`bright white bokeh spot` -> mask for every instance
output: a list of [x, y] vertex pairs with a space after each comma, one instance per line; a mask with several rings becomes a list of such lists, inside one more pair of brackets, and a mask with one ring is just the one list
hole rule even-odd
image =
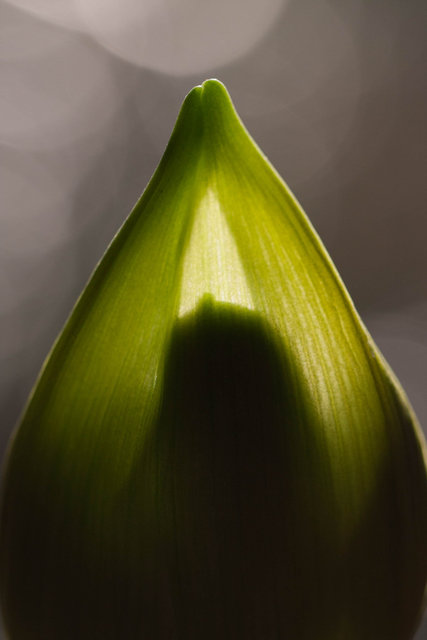
[[287, 0], [217, 0], [213, 2], [198, 0], [75, 0], [82, 20], [96, 39], [112, 52], [134, 64], [173, 75], [200, 73], [231, 62], [251, 49], [271, 28]]

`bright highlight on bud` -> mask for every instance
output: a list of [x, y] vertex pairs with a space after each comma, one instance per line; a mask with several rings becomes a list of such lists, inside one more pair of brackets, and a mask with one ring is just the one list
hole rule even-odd
[[99, 265], [46, 362], [9, 449], [4, 478], [1, 523], [1, 597], [6, 627], [11, 640], [139, 639], [174, 640], [410, 640], [420, 619], [427, 574], [427, 482], [424, 440], [404, 394], [366, 332], [330, 260], [295, 199], [245, 131], [222, 84], [211, 79], [188, 94], [163, 159], [147, 189]]
[[180, 316], [190, 311], [194, 311], [202, 298], [207, 294], [211, 294], [216, 301], [229, 302], [250, 309], [254, 309], [252, 298], [238, 251], [216, 192], [207, 188], [206, 193], [200, 203], [196, 212], [190, 235], [189, 243], [184, 259], [179, 312]]

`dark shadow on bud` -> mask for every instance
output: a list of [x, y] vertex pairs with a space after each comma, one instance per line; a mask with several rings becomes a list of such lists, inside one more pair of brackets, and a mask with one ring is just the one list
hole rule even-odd
[[[3, 569], [3, 602], [12, 636], [25, 640], [136, 640], [389, 640], [407, 640], [415, 623], [426, 572], [425, 533], [427, 529], [425, 471], [409, 415], [405, 416], [396, 397], [396, 409], [384, 413], [389, 439], [378, 467], [373, 472], [374, 481], [355, 518], [346, 519], [353, 505], [344, 503], [337, 488], [349, 478], [335, 474], [324, 432], [330, 427], [307, 396], [300, 371], [270, 324], [255, 312], [206, 298], [193, 313], [178, 320], [171, 334], [160, 378], [162, 397], [157, 415], [135, 459], [128, 479], [115, 495], [106, 492], [102, 504], [90, 500], [90, 468], [60, 494], [62, 466], [53, 469], [47, 496], [33, 478], [20, 475], [4, 519], [9, 568]], [[343, 438], [342, 449], [347, 455], [353, 441]], [[127, 424], [117, 424], [123, 437]], [[361, 478], [365, 460], [360, 452]], [[353, 468], [355, 492], [359, 480]], [[111, 465], [115, 464], [115, 451], [111, 451]]]
[[[349, 505], [340, 504], [324, 438], [325, 425], [319, 424], [308, 399], [302, 398], [298, 372], [288, 358], [283, 343], [268, 323], [254, 312], [206, 298], [193, 313], [179, 320], [173, 330], [165, 363], [161, 411], [135, 467], [124, 500], [130, 509], [123, 521], [128, 523], [126, 535], [129, 542], [129, 521], [148, 518], [142, 528], [134, 528], [133, 555], [146, 573], [136, 600], [126, 603], [142, 637], [179, 640], [216, 640], [220, 638], [252, 640], [360, 640], [402, 640], [416, 614], [419, 581], [403, 574], [415, 565], [409, 561], [408, 545], [399, 532], [412, 518], [403, 512], [397, 496], [410, 476], [410, 469], [398, 470], [400, 457], [386, 455], [358, 524], [344, 536], [341, 524]], [[405, 603], [407, 590], [414, 595], [412, 604]]]
[[161, 528], [174, 547], [168, 560], [178, 633], [176, 637], [195, 638], [243, 637], [248, 638], [273, 638], [278, 632], [278, 571], [283, 573], [281, 550], [287, 536], [283, 507], [287, 500], [284, 420], [292, 429], [293, 401], [290, 385], [286, 383], [285, 360], [271, 328], [253, 312], [227, 305], [215, 305], [206, 299], [192, 316], [182, 320], [175, 328], [165, 371], [164, 401], [160, 420], [155, 435], [159, 463], [158, 480], [161, 494], [168, 504], [162, 512], [163, 499], [159, 500], [159, 520]]
[[295, 396], [284, 347], [269, 324], [254, 312], [205, 298], [195, 312], [179, 320], [173, 331], [165, 363], [163, 397], [160, 414], [130, 481], [126, 499], [139, 519], [143, 512], [148, 519], [143, 535], [135, 529], [134, 548], [145, 555], [138, 561], [147, 573], [146, 590], [138, 605], [145, 604], [140, 630], [141, 636], [190, 640], [227, 638], [251, 640], [304, 637], [305, 615], [322, 615], [323, 597], [306, 580], [316, 583], [317, 576], [313, 574], [313, 557], [318, 551], [316, 536], [304, 534], [301, 530], [311, 526], [311, 514], [296, 505], [301, 484], [296, 472], [294, 457], [301, 447]]

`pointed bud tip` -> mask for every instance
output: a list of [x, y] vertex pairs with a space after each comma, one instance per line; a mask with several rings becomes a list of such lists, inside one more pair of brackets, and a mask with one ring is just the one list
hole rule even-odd
[[223, 83], [217, 79], [213, 78], [205, 80], [202, 84], [194, 86], [187, 95], [187, 99], [190, 95], [195, 94], [201, 96], [202, 94], [214, 92], [219, 93], [225, 93], [228, 97], [228, 93]]
[[[170, 140], [168, 145], [168, 149], [165, 155], [168, 157], [172, 150], [179, 147], [189, 149], [188, 139], [192, 138], [193, 151], [203, 138], [206, 145], [205, 132], [213, 132], [221, 137], [237, 125], [242, 124], [227, 90], [223, 83], [216, 79], [209, 79], [196, 86], [187, 94], [183, 103]], [[190, 134], [191, 130], [195, 137]]]
[[206, 80], [201, 84], [194, 87], [186, 96], [184, 103], [199, 104], [205, 114], [213, 111], [231, 107], [234, 113], [234, 108], [229, 94], [224, 84], [217, 79], [212, 78]]

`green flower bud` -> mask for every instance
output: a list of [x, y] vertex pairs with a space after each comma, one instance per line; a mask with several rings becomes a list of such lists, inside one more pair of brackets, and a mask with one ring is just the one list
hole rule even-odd
[[9, 448], [4, 478], [1, 520], [1, 595], [6, 628], [11, 640], [410, 640], [420, 619], [427, 574], [427, 482], [424, 441], [407, 399], [364, 328], [334, 267], [297, 202], [245, 131], [222, 84], [211, 79], [188, 94], [164, 157], [143, 196], [101, 261], [47, 360]]

